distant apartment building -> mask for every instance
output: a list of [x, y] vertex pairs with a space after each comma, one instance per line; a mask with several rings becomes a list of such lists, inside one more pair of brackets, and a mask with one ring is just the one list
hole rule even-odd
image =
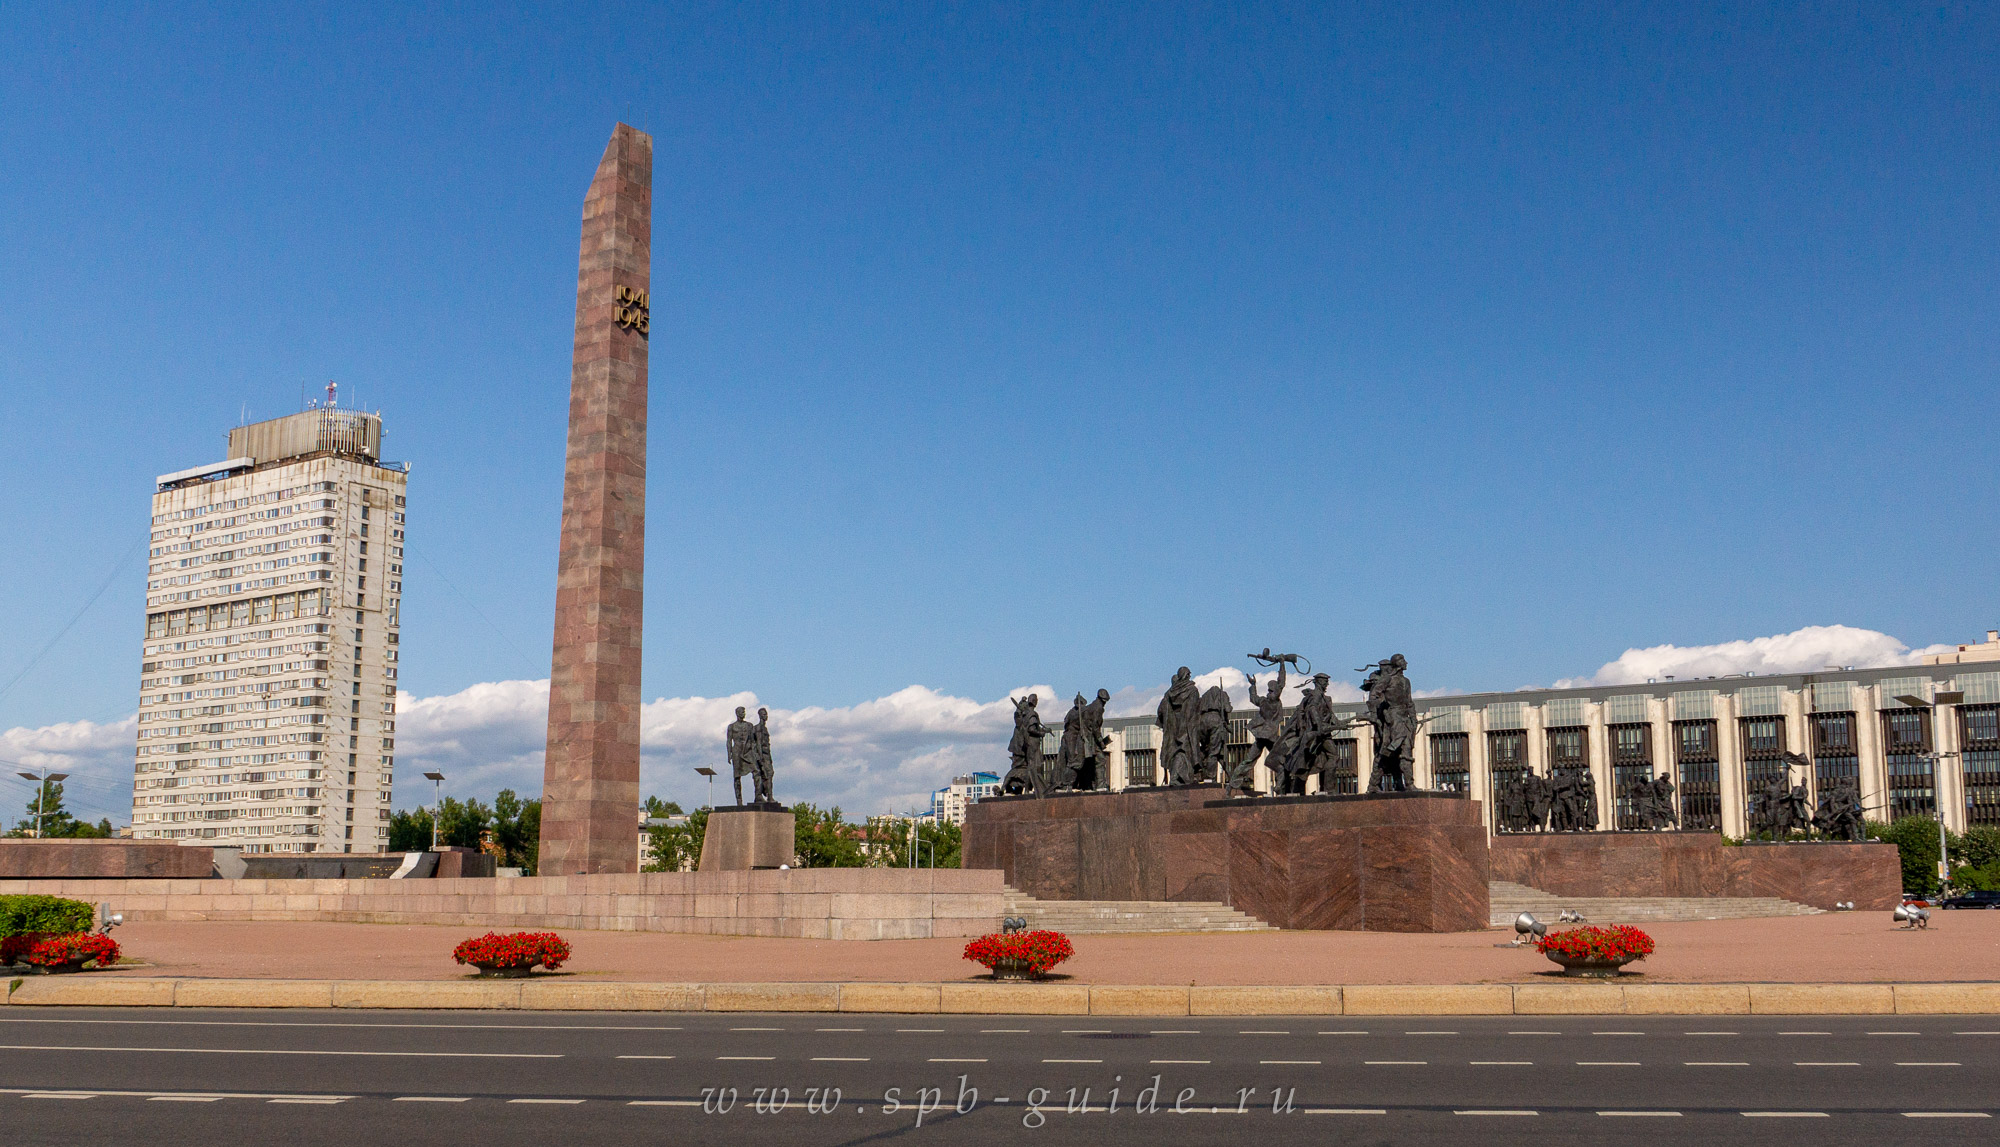
[[933, 791], [929, 816], [933, 823], [963, 826], [967, 810], [969, 805], [999, 792], [1001, 776], [994, 772], [976, 772], [955, 777], [951, 784]]
[[132, 815], [134, 838], [195, 841], [257, 853], [376, 852], [386, 849], [392, 790], [407, 467], [380, 462], [380, 416], [335, 406], [330, 388], [326, 406], [230, 430], [226, 460], [159, 476], [153, 506]]
[[[1746, 836], [1752, 798], [1777, 776], [1806, 786], [1810, 800], [1835, 781], [1856, 781], [1871, 820], [1939, 814], [1953, 832], [1975, 825], [2000, 826], [2000, 664], [2000, 632], [1988, 632], [1987, 641], [1924, 657], [1921, 665], [1787, 675], [1655, 680], [1640, 684], [1419, 698], [1414, 783], [1425, 788], [1464, 791], [1483, 803], [1492, 825], [1495, 789], [1527, 772], [1546, 777], [1561, 771], [1587, 770], [1599, 795], [1599, 830], [1638, 827], [1629, 793], [1634, 782], [1664, 776], [1674, 781], [1683, 827]], [[1159, 730], [1152, 717], [1107, 718], [1110, 785], [1116, 789], [1160, 782]], [[1366, 792], [1374, 753], [1371, 732], [1363, 722], [1339, 734], [1332, 747], [1333, 792]], [[1249, 710], [1233, 713], [1228, 758], [1237, 762], [1253, 752]], [[1255, 767], [1258, 788], [1269, 792], [1273, 775], [1261, 761]], [[1059, 738], [1052, 732], [1043, 745], [1045, 763], [1053, 764]], [[1340, 718], [1360, 718], [1362, 705], [1335, 704]]]

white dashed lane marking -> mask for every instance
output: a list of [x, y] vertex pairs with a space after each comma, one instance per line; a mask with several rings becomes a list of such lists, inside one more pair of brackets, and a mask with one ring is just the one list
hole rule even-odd
[[1427, 1061], [1364, 1061], [1364, 1065], [1399, 1066], [1420, 1066], [1427, 1065]]
[[1259, 1065], [1311, 1065], [1315, 1066], [1320, 1065], [1322, 1061], [1318, 1060], [1261, 1060]]
[[1684, 1062], [1684, 1066], [1748, 1066], [1747, 1061], [1691, 1061]]
[[676, 1057], [672, 1055], [648, 1055], [628, 1054], [615, 1057], [621, 1060], [670, 1060]]
[[1911, 1118], [1991, 1118], [1990, 1113], [1976, 1112], [1903, 1112], [1904, 1117]]
[[1741, 1113], [1745, 1117], [1768, 1118], [1816, 1118], [1829, 1117], [1826, 1112], [1803, 1111], [1746, 1111]]
[[1895, 1066], [1939, 1067], [1944, 1066], [1962, 1066], [1959, 1062], [1948, 1061], [1928, 1062], [1906, 1062], [1898, 1061]]
[[1602, 1117], [1681, 1117], [1682, 1113], [1678, 1111], [1600, 1111], [1596, 1113]]
[[844, 1062], [861, 1063], [870, 1062], [869, 1057], [813, 1057], [811, 1062]]
[[1307, 1114], [1330, 1115], [1381, 1115], [1386, 1114], [1386, 1109], [1354, 1109], [1332, 1108], [1303, 1108], [1302, 1113]]
[[775, 1056], [720, 1056], [716, 1057], [718, 1061], [743, 1061], [766, 1062], [775, 1060]]
[[468, 1097], [414, 1096], [402, 1096], [393, 1098], [392, 1102], [450, 1103], [461, 1103], [468, 1102]]
[[1470, 1061], [1470, 1066], [1533, 1066], [1532, 1061]]
[[1795, 1061], [1794, 1066], [1859, 1066], [1858, 1062], [1846, 1061], [1826, 1061], [1822, 1062], [1808, 1061]]
[[418, 1058], [547, 1059], [564, 1058], [560, 1053], [488, 1053], [432, 1051], [378, 1051], [356, 1050], [194, 1048], [91, 1045], [0, 1045], [0, 1050], [13, 1050], [55, 1052], [109, 1052], [154, 1054], [169, 1053], [241, 1055], [300, 1056], [392, 1057]]
[[1465, 1110], [1455, 1110], [1453, 1114], [1464, 1116], [1535, 1116], [1539, 1114], [1536, 1110], [1519, 1109], [1469, 1109]]
[[518, 1098], [505, 1101], [510, 1104], [529, 1105], [579, 1105], [586, 1101], [579, 1098], [572, 1099], [566, 1098]]

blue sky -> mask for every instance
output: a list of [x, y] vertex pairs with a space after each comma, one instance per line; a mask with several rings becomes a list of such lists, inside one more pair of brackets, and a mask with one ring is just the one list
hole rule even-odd
[[[546, 676], [580, 199], [612, 124], [623, 118], [656, 139], [646, 696], [720, 698], [750, 691], [786, 709], [860, 706], [913, 685], [986, 704], [1019, 687], [1153, 689], [1178, 665], [1221, 667], [1268, 643], [1344, 667], [1403, 651], [1420, 686], [1500, 690], [1590, 673], [1634, 646], [1715, 644], [1838, 623], [1917, 644], [1970, 640], [2000, 620], [1991, 545], [2000, 340], [2000, 18], [1990, 6], [1267, 6], [608, 6], [495, 14], [482, 7], [312, 12], [10, 4], [0, 28], [0, 414], [14, 439], [0, 463], [0, 688], [0, 729], [120, 720], [134, 708], [151, 476], [220, 457], [229, 425], [285, 413], [329, 378], [385, 416], [387, 454], [412, 463], [403, 686], [421, 697]], [[105, 583], [111, 587], [40, 660], [30, 661]]]

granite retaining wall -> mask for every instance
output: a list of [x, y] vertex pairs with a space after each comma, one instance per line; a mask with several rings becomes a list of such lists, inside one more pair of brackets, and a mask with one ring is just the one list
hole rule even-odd
[[819, 869], [409, 880], [334, 879], [0, 880], [0, 894], [48, 894], [107, 904], [131, 921], [170, 920], [309, 921], [446, 925], [490, 928], [649, 931], [853, 940], [975, 936], [995, 931], [1005, 908], [1002, 874], [990, 869]]

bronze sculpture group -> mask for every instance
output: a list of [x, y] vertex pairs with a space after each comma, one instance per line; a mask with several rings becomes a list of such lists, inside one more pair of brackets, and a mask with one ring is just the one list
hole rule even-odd
[[1793, 783], [1790, 776], [1795, 767], [1810, 773], [1811, 761], [1796, 752], [1785, 752], [1779, 769], [1768, 777], [1760, 790], [1752, 795], [1747, 813], [1751, 835], [1780, 840], [1813, 832], [1832, 840], [1859, 841], [1865, 839], [1864, 806], [1855, 777], [1834, 777], [1822, 785], [1816, 810], [1812, 810], [1805, 782]]
[[1511, 832], [1547, 831], [1562, 832], [1595, 831], [1598, 815], [1598, 801], [1595, 780], [1587, 768], [1562, 768], [1547, 778], [1524, 770], [1495, 782], [1499, 830]]
[[[1255, 797], [1254, 766], [1262, 758], [1274, 773], [1274, 795], [1304, 795], [1310, 778], [1317, 776], [1322, 793], [1334, 790], [1339, 733], [1366, 722], [1374, 730], [1375, 754], [1371, 791], [1406, 791], [1412, 786], [1414, 749], [1419, 722], [1403, 656], [1396, 655], [1367, 668], [1365, 709], [1360, 717], [1343, 718], [1333, 710], [1328, 673], [1315, 673], [1294, 710], [1287, 714], [1282, 700], [1288, 672], [1306, 663], [1297, 654], [1272, 654], [1268, 648], [1250, 658], [1278, 671], [1261, 693], [1251, 675], [1249, 703], [1256, 713], [1249, 723], [1247, 751], [1231, 752], [1233, 701], [1220, 682], [1202, 691], [1187, 666], [1178, 667], [1156, 708], [1155, 719], [1160, 732], [1159, 764], [1169, 787], [1221, 782], [1229, 796]], [[1054, 757], [1042, 751], [1051, 730], [1042, 722], [1035, 693], [1014, 699], [1014, 724], [1008, 747], [1009, 768], [1000, 785], [1002, 796], [1043, 796], [1061, 792], [1086, 792], [1109, 788], [1108, 737], [1102, 728], [1109, 691], [1099, 689], [1093, 702], [1078, 693], [1063, 725]]]

